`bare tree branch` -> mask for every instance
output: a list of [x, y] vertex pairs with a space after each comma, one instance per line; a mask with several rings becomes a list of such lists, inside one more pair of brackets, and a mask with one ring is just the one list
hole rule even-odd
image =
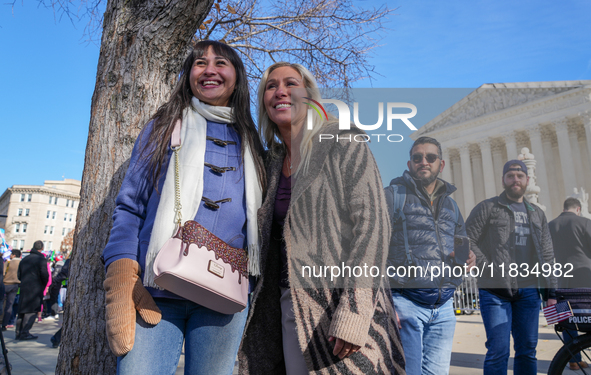
[[[385, 29], [384, 25], [392, 11], [386, 6], [369, 9], [361, 9], [354, 6], [352, 0], [280, 0], [272, 2], [262, 2], [258, 0], [215, 0], [214, 6], [195, 36], [195, 40], [210, 39], [219, 40], [238, 49], [245, 60], [249, 76], [255, 81], [262, 75], [265, 67], [277, 61], [298, 62], [309, 68], [316, 77], [319, 84], [328, 87], [349, 87], [353, 82], [366, 78], [374, 79], [377, 74], [370, 62], [371, 52], [377, 45]], [[54, 8], [54, 14], [67, 17], [74, 23], [82, 18], [89, 20], [84, 30], [89, 42], [98, 43], [97, 37], [102, 29], [104, 7], [106, 0], [39, 0], [41, 5]]]
[[196, 39], [212, 39], [221, 40], [237, 49], [246, 58], [249, 77], [259, 78], [264, 68], [276, 61], [298, 62], [308, 67], [317, 78], [319, 84], [328, 87], [349, 87], [353, 82], [366, 78], [374, 78], [376, 74], [373, 66], [369, 62], [371, 52], [377, 45], [382, 33], [385, 29], [384, 24], [392, 10], [384, 6], [376, 9], [359, 9], [353, 6], [352, 1], [326, 0], [282, 0], [263, 6], [258, 0], [249, 0], [243, 1], [233, 0], [228, 2], [224, 1], [219, 11], [213, 9], [209, 16], [211, 27], [198, 31]]

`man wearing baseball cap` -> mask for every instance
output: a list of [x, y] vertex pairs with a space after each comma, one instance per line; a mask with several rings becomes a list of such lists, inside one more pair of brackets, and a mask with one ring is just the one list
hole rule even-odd
[[529, 203], [524, 196], [529, 180], [527, 168], [521, 160], [510, 160], [504, 165], [502, 180], [504, 191], [501, 195], [480, 202], [472, 211], [466, 222], [466, 229], [471, 241], [471, 248], [476, 255], [479, 269], [485, 270], [478, 280], [481, 312], [487, 336], [486, 346], [487, 352], [484, 363], [484, 374], [506, 374], [510, 350], [510, 334], [514, 340], [515, 356], [513, 370], [515, 374], [537, 374], [536, 352], [541, 296], [549, 305], [556, 304], [555, 296], [556, 280], [552, 273], [542, 273], [542, 265], [547, 263], [553, 266], [555, 258], [545, 213], [537, 206]]

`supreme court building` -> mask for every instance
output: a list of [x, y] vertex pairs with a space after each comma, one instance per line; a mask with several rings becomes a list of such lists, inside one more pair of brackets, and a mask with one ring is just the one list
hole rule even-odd
[[581, 81], [564, 81], [484, 84], [412, 134], [413, 139], [423, 136], [433, 137], [442, 143], [443, 159], [446, 163], [443, 173], [443, 179], [454, 184], [459, 189], [453, 196], [466, 218], [478, 202], [502, 193], [502, 169], [505, 162], [517, 158], [523, 147], [528, 147], [537, 162], [535, 173], [536, 185], [540, 187], [539, 202], [546, 207], [546, 215], [549, 222], [562, 212], [562, 205], [566, 197], [573, 195], [575, 188], [591, 193], [591, 80]]

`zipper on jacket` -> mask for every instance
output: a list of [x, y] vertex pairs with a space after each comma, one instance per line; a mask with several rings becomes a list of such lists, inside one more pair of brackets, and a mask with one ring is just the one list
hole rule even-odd
[[[437, 241], [441, 256], [440, 257], [441, 262], [444, 263], [444, 255], [445, 255], [440, 236], [438, 224], [438, 217], [440, 213], [443, 206], [445, 200], [450, 194], [447, 193], [447, 190], [439, 199], [438, 206], [440, 206], [438, 210], [434, 214], [433, 210], [433, 206], [423, 195], [419, 190], [418, 192], [418, 187], [415, 187], [415, 192], [418, 198], [427, 204], [431, 212], [434, 221]], [[442, 284], [440, 284], [438, 288], [438, 296], [436, 301], [433, 306], [437, 305], [441, 299], [442, 291]]]
[[[434, 219], [436, 234], [438, 245], [440, 249], [441, 256], [440, 257], [442, 263], [442, 265], [444, 261], [443, 256], [444, 258], [444, 253], [440, 236], [438, 224], [438, 219]], [[441, 282], [438, 288], [438, 297], [435, 303], [436, 306], [439, 302], [441, 298], [442, 290], [441, 292], [442, 284]]]
[[[445, 200], [449, 195], [447, 192], [439, 198], [438, 206], [436, 212], [433, 212], [433, 205], [417, 191], [417, 196], [426, 203], [430, 209], [435, 226], [436, 235], [438, 246], [440, 250], [440, 259], [443, 265], [444, 261], [445, 254], [440, 236], [439, 228], [438, 223], [438, 217], [441, 212]], [[440, 302], [442, 294], [442, 283], [439, 284], [438, 291], [438, 296], [434, 306]]]
[[[515, 261], [515, 242], [516, 238], [515, 227], [515, 213], [511, 207], [511, 203], [505, 206], [510, 212], [510, 224], [509, 229], [510, 241], [510, 251], [512, 250], [509, 255], [510, 255], [510, 261], [513, 262]], [[516, 278], [509, 276], [511, 283], [511, 292], [513, 289], [513, 282], [515, 282], [516, 289], [518, 289]]]
[[[441, 213], [445, 200], [449, 195], [447, 192], [443, 195], [439, 197], [439, 201], [437, 205], [437, 209], [434, 216], [434, 220], [435, 224], [436, 234], [438, 245], [440, 249], [441, 257], [440, 257], [442, 264], [445, 262], [445, 253], [442, 244], [439, 230], [438, 221], [439, 214]], [[435, 303], [436, 305], [440, 302], [442, 294], [442, 283], [440, 283], [438, 290], [438, 297]], [[455, 232], [455, 224], [454, 226], [454, 234]]]

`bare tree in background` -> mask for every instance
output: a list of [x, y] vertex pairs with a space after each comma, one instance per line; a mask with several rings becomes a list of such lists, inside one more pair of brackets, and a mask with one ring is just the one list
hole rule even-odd
[[390, 10], [386, 8], [367, 10], [353, 8], [351, 1], [322, 0], [282, 0], [262, 3], [256, 0], [235, 1], [205, 0], [107, 0], [104, 16], [99, 14], [103, 0], [77, 0], [45, 0], [59, 13], [74, 19], [76, 9], [82, 9], [90, 15], [91, 21], [86, 31], [91, 34], [95, 25], [103, 25], [95, 89], [93, 94], [79, 209], [75, 231], [62, 344], [58, 359], [57, 374], [115, 374], [116, 359], [109, 350], [105, 330], [104, 267], [100, 257], [109, 237], [116, 197], [127, 169], [134, 142], [141, 128], [160, 105], [165, 102], [177, 78], [180, 65], [193, 42], [200, 39], [219, 39], [240, 51], [252, 82], [255, 86], [265, 67], [275, 61], [284, 60], [303, 64], [315, 74], [321, 87], [349, 87], [352, 82], [373, 75], [373, 67], [367, 60]]
[[70, 230], [68, 234], [64, 237], [60, 245], [60, 249], [59, 250], [62, 255], [66, 258], [68, 258], [73, 248], [73, 239], [74, 231]]
[[350, 87], [350, 83], [365, 78], [371, 78], [374, 74], [374, 67], [369, 62], [369, 53], [376, 45], [376, 38], [383, 29], [383, 21], [390, 12], [386, 7], [368, 10], [355, 8], [350, 1], [326, 0], [299, 1], [285, 0], [274, 2], [272, 7], [264, 7], [259, 0], [245, 0], [223, 6], [217, 2], [205, 22], [198, 29], [197, 38], [221, 40], [239, 51], [244, 58], [250, 77], [256, 85], [266, 67], [278, 61], [298, 62], [305, 66], [316, 76], [320, 87]]

